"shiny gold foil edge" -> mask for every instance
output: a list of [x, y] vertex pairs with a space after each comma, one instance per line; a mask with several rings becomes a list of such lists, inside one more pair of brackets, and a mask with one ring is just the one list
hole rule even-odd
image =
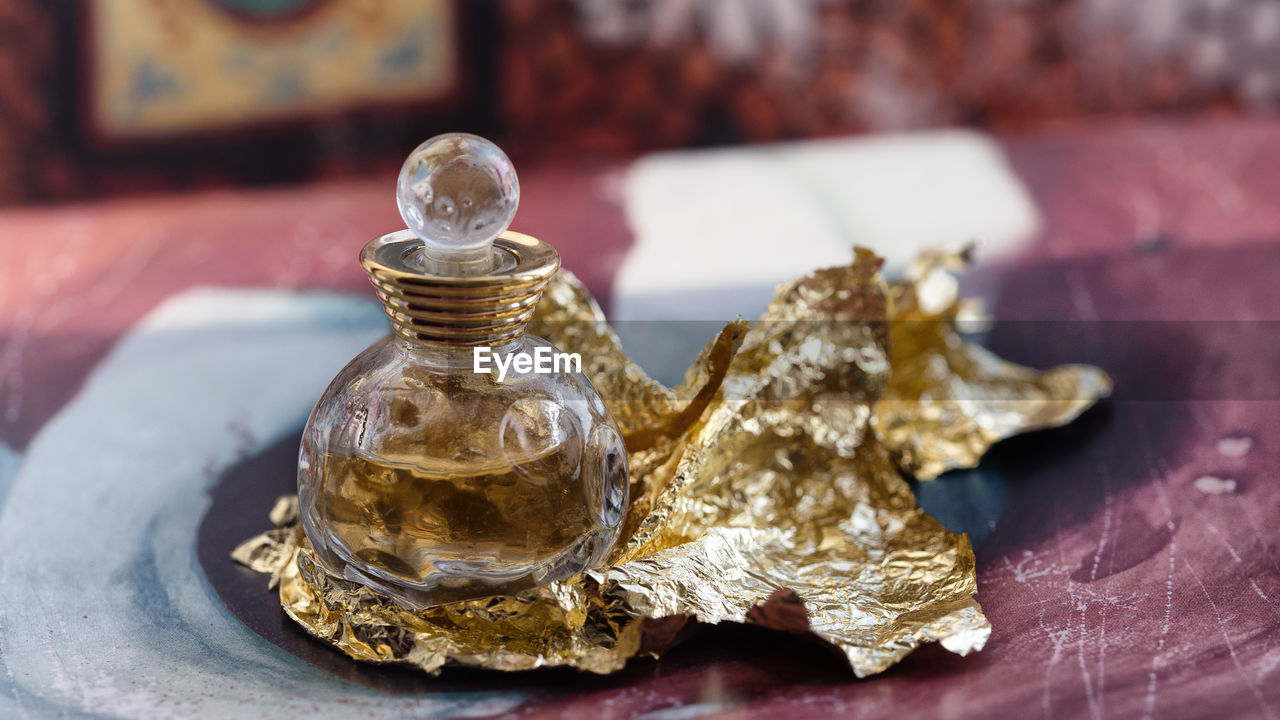
[[972, 261], [974, 245], [968, 244], [953, 250], [932, 250], [921, 255], [891, 287], [889, 317], [892, 373], [885, 393], [875, 405], [875, 428], [903, 471], [921, 480], [930, 480], [949, 470], [974, 467], [993, 444], [1017, 434], [1064, 425], [1110, 394], [1113, 382], [1105, 372], [1089, 365], [1070, 364], [1039, 371], [1003, 360], [983, 347], [965, 340], [956, 328], [971, 313], [971, 304], [959, 297], [956, 275], [965, 271]]

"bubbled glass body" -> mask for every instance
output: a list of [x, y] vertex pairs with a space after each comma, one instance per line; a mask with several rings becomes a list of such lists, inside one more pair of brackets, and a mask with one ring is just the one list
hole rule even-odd
[[[597, 391], [582, 372], [519, 373], [513, 365], [499, 383], [497, 373], [474, 373], [472, 349], [453, 349], [389, 336], [369, 347], [338, 374], [317, 404], [304, 432], [297, 475], [302, 524], [320, 560], [332, 573], [373, 587], [413, 607], [512, 592], [564, 578], [598, 564], [616, 540], [627, 501], [628, 477], [623, 442]], [[538, 346], [552, 348], [547, 341], [526, 334], [493, 353], [536, 353]]]

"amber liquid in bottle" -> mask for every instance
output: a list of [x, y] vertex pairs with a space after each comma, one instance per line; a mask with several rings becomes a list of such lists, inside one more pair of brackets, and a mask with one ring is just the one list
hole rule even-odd
[[399, 464], [353, 455], [329, 455], [323, 459], [323, 475], [317, 506], [333, 538], [349, 557], [358, 558], [377, 575], [414, 584], [431, 581], [432, 576], [469, 574], [538, 563], [572, 550], [574, 545], [598, 526], [599, 495], [590, 498], [577, 474], [580, 453], [559, 446], [514, 465], [485, 468], [425, 468], [409, 463]]

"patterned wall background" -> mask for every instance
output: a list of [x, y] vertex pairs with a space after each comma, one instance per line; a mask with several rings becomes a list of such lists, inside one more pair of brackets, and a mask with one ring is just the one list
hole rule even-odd
[[[394, 165], [415, 139], [444, 126], [497, 133], [519, 157], [625, 153], [664, 147], [745, 142], [955, 124], [1017, 130], [1094, 119], [1164, 114], [1271, 113], [1280, 101], [1280, 3], [1268, 0], [512, 0], [371, 3], [366, 0], [106, 0], [102, 2], [3, 0], [0, 4], [0, 202], [44, 201], [125, 191], [290, 179], [362, 172]], [[116, 95], [179, 92], [180, 126], [134, 122], [123, 143], [94, 112], [94, 84], [113, 87]], [[250, 81], [238, 79], [235, 59], [275, 58]], [[275, 117], [269, 104], [293, 99], [299, 111]], [[129, 70], [145, 45], [148, 69]], [[173, 85], [194, 67], [201, 82]], [[410, 70], [388, 81], [397, 61]], [[456, 56], [442, 52], [442, 43], [456, 43]], [[334, 75], [331, 85], [304, 81]]]

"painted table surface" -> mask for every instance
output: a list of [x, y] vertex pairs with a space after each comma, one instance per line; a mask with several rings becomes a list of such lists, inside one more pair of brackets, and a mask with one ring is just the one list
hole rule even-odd
[[[986, 343], [1007, 357], [1034, 365], [1083, 360], [1114, 374], [1117, 394], [1072, 426], [1005, 442], [978, 469], [916, 486], [921, 503], [952, 528], [971, 532], [977, 551], [981, 602], [995, 629], [985, 651], [964, 659], [929, 646], [881, 676], [856, 681], [837, 655], [806, 640], [745, 627], [707, 627], [659, 661], [641, 660], [609, 677], [546, 670], [518, 675], [451, 670], [438, 677], [354, 664], [303, 635], [279, 612], [260, 577], [225, 560], [234, 543], [264, 528], [270, 499], [289, 490], [297, 432], [313, 400], [338, 367], [385, 328], [353, 255], [366, 238], [399, 225], [385, 181], [121, 200], [81, 206], [0, 211], [0, 716], [297, 716], [760, 717], [1280, 717], [1280, 389], [1280, 125], [1224, 123], [1081, 129], [997, 140], [1041, 214], [1042, 230], [1017, 252], [981, 270], [998, 322]], [[616, 189], [620, 166], [524, 168], [520, 229], [554, 240], [570, 266], [603, 298], [634, 245]]]

